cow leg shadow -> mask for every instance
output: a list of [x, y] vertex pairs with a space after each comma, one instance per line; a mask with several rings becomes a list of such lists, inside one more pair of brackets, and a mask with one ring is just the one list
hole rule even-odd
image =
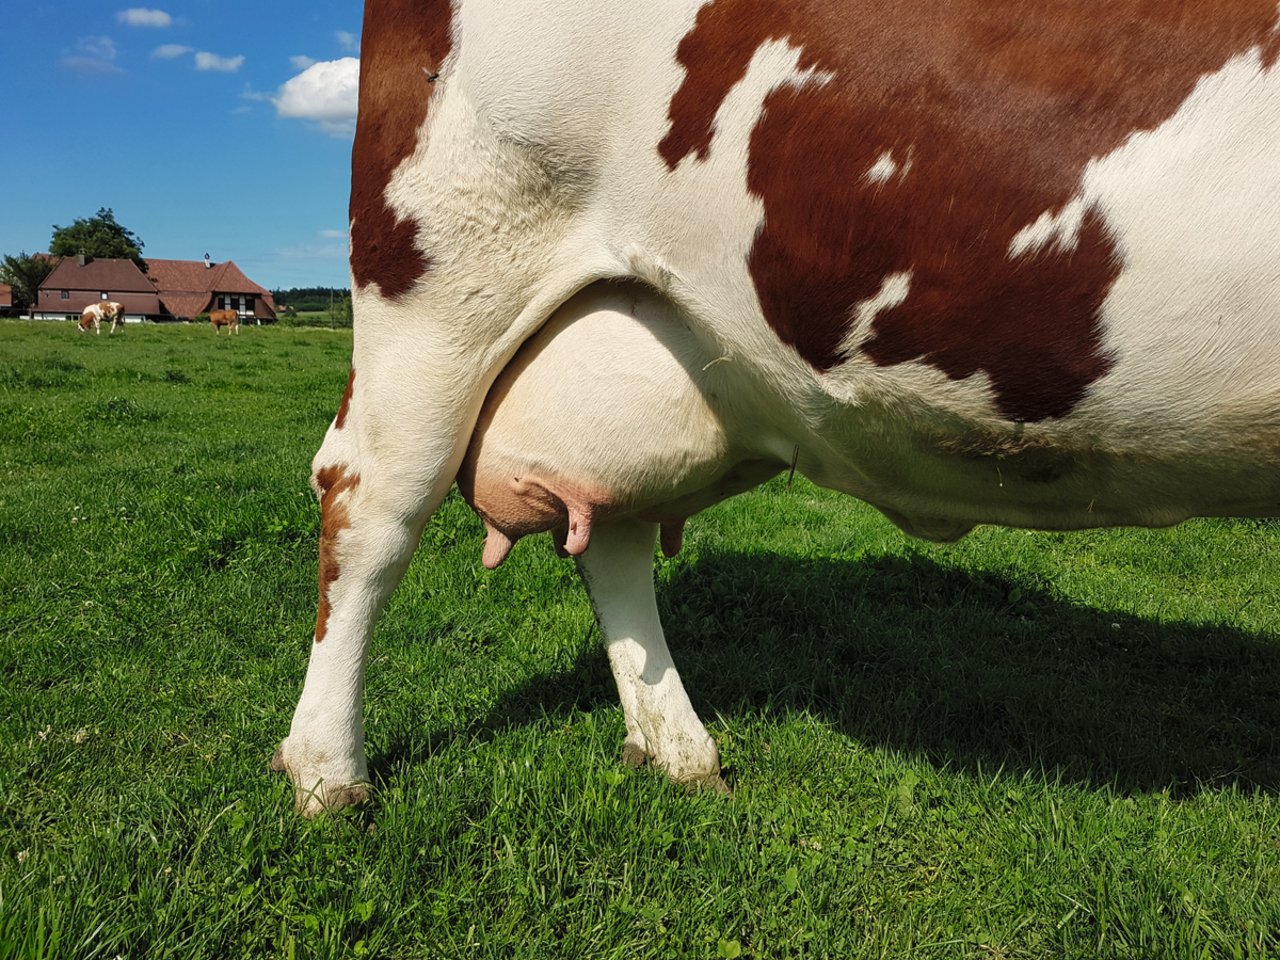
[[[696, 707], [705, 718], [800, 712], [823, 719], [863, 745], [905, 752], [963, 771], [1002, 769], [1126, 792], [1166, 790], [1179, 797], [1228, 786], [1280, 792], [1280, 641], [1218, 624], [1165, 623], [1076, 605], [1043, 588], [996, 574], [955, 569], [920, 555], [853, 560], [805, 559], [727, 553], [706, 555], [659, 584], [659, 602], [673, 652]], [[617, 704], [603, 650], [581, 654], [567, 671], [535, 677], [504, 695], [488, 712], [462, 728], [396, 732], [372, 765], [380, 777], [398, 764], [419, 762], [461, 736], [485, 740], [543, 718]]]

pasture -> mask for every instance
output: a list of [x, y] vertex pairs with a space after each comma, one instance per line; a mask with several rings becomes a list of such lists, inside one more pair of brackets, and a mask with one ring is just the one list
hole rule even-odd
[[658, 561], [659, 603], [686, 687], [719, 744], [734, 796], [687, 795], [653, 772], [621, 767], [622, 718], [589, 606], [569, 561], [556, 559], [546, 538], [523, 542], [495, 573], [480, 567], [481, 525], [455, 496], [442, 509], [376, 633], [365, 702], [376, 805], [309, 823], [294, 816], [289, 788], [266, 768], [298, 697], [314, 620], [318, 509], [307, 486], [308, 466], [346, 383], [350, 332], [246, 327], [238, 338], [214, 337], [207, 326], [129, 327], [123, 336], [79, 337], [71, 325], [4, 321], [0, 335], [0, 958], [108, 957], [1011, 958], [1259, 958], [1280, 956], [1280, 526], [1270, 522], [1195, 521], [1172, 530], [1050, 534], [984, 529], [950, 549], [912, 543], [866, 506], [783, 478], [691, 521], [682, 554]]

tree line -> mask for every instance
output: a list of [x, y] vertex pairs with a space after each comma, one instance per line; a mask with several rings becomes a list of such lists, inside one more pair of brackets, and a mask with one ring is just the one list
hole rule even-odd
[[346, 288], [316, 287], [278, 289], [271, 292], [277, 308], [278, 321], [285, 325], [343, 327], [350, 328], [353, 324], [352, 300], [350, 290]]
[[328, 312], [330, 305], [350, 298], [352, 292], [347, 288], [323, 287], [295, 287], [286, 289], [276, 289], [271, 291], [274, 300], [278, 307], [291, 307], [298, 312]]

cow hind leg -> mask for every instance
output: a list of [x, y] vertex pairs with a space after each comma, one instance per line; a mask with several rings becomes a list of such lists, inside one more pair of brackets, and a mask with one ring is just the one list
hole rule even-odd
[[577, 562], [595, 608], [622, 703], [627, 732], [622, 759], [634, 766], [648, 760], [665, 770], [673, 781], [701, 789], [727, 790], [720, 774], [718, 749], [691, 705], [667, 646], [658, 613], [653, 581], [653, 562], [657, 525], [634, 521], [605, 524], [594, 530], [590, 546]]

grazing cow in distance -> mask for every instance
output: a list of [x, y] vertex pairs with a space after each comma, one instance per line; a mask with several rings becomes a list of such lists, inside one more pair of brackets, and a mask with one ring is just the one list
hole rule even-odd
[[910, 535], [946, 542], [983, 523], [1047, 529], [1170, 525], [1192, 516], [1280, 514], [1280, 9], [1275, 0], [1086, 0], [1072, 5], [1013, 0], [905, 1], [885, 8], [820, 0], [661, 0], [656, 4], [544, 4], [526, 0], [366, 0], [350, 211], [355, 346], [346, 390], [312, 467], [321, 509], [318, 613], [303, 694], [272, 766], [288, 771], [304, 815], [368, 796], [361, 697], [371, 630], [431, 516], [456, 478], [487, 526], [484, 562], [498, 564], [517, 537], [547, 529], [578, 563], [600, 620], [627, 722], [626, 758], [657, 763], [675, 780], [719, 787], [719, 758], [674, 669], [657, 614], [651, 570], [655, 542], [678, 550], [683, 521], [704, 506], [787, 468], [869, 502]]
[[118, 328], [122, 329], [124, 324], [125, 310], [123, 305], [114, 301], [103, 301], [85, 306], [78, 324], [78, 328], [81, 333], [86, 333], [91, 326], [96, 334], [100, 335], [100, 324], [105, 321], [110, 322], [109, 334], [114, 334]]
[[210, 323], [216, 336], [219, 332], [220, 328], [224, 326], [228, 328], [229, 335], [233, 333], [238, 334], [239, 326], [239, 315], [236, 309], [219, 309], [210, 311]]

